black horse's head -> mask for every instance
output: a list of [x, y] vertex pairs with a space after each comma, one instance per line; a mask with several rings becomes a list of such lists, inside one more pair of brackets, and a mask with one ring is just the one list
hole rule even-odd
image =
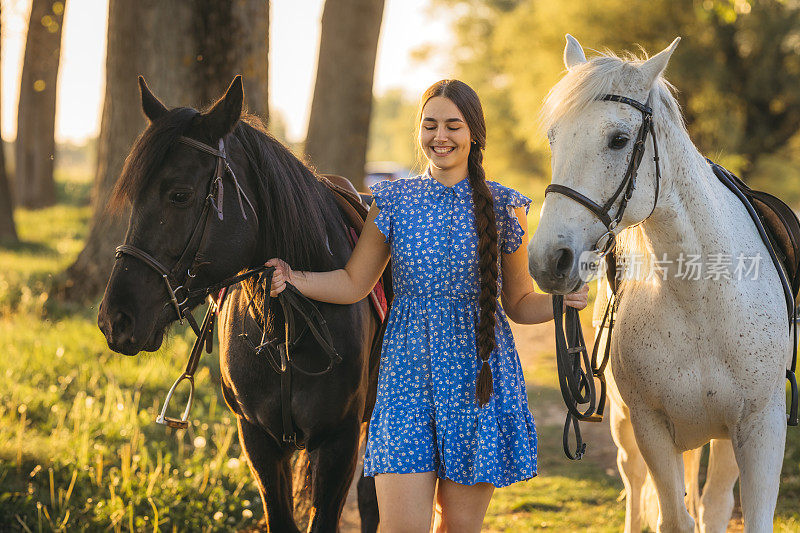
[[[166, 327], [179, 318], [179, 311], [199, 305], [204, 297], [187, 291], [206, 287], [247, 267], [263, 241], [260, 237], [255, 205], [257, 195], [245, 177], [251, 171], [246, 154], [233, 132], [242, 114], [243, 91], [241, 77], [237, 76], [223, 97], [204, 113], [188, 108], [167, 109], [149, 90], [143, 78], [139, 78], [143, 110], [150, 123], [132, 148], [115, 189], [112, 204], [131, 203], [132, 209], [124, 245], [118, 249], [117, 258], [100, 307], [98, 324], [112, 350], [129, 355], [159, 349]], [[175, 304], [189, 297], [189, 301], [180, 307]]]

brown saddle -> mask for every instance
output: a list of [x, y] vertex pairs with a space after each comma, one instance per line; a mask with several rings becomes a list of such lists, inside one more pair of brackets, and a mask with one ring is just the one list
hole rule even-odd
[[[336, 202], [343, 214], [347, 223], [354, 229], [357, 235], [361, 233], [369, 208], [362, 195], [360, 195], [349, 180], [341, 176], [325, 174], [318, 177], [320, 181], [330, 189]], [[376, 401], [377, 385], [377, 376], [383, 339], [388, 321], [388, 316], [379, 325], [370, 349], [369, 366], [370, 384], [368, 388], [364, 413], [362, 421], [369, 421]], [[391, 261], [385, 269], [380, 281], [382, 284], [387, 306], [391, 305], [393, 293], [392, 288]]]
[[768, 235], [773, 238], [778, 254], [787, 270], [794, 296], [797, 298], [800, 285], [800, 241], [800, 224], [796, 215], [784, 202], [772, 195], [761, 191], [750, 190], [745, 192], [750, 198], [768, 230]]
[[800, 222], [794, 211], [778, 198], [768, 193], [752, 189], [735, 175], [718, 165], [712, 163], [712, 167], [719, 178], [721, 173], [747, 198], [754, 209], [764, 229], [772, 248], [783, 266], [795, 300], [800, 288]]
[[[357, 235], [361, 233], [369, 208], [364, 198], [347, 178], [341, 176], [329, 174], [322, 174], [319, 178], [331, 191], [337, 204], [344, 215], [346, 220], [355, 230]], [[393, 293], [391, 283], [391, 262], [386, 268], [381, 278], [387, 302], [391, 304]], [[366, 194], [367, 199], [372, 197]]]

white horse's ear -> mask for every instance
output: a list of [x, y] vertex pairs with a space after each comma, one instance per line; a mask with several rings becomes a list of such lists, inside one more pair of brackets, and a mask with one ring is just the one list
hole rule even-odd
[[652, 87], [656, 79], [665, 69], [671, 56], [681, 39], [680, 37], [677, 37], [668, 47], [646, 61], [640, 68], [647, 82], [648, 88]]
[[584, 52], [579, 42], [574, 37], [569, 34], [566, 34], [566, 44], [563, 56], [565, 67], [569, 70], [580, 64], [587, 62]]

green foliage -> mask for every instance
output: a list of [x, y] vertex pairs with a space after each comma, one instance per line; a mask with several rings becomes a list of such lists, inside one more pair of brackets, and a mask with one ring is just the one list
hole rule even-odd
[[59, 203], [51, 208], [39, 210], [16, 209], [14, 214], [20, 239], [20, 244], [0, 248], [0, 318], [16, 311], [43, 316], [50, 289], [54, 281], [54, 273], [63, 271], [82, 249], [91, 213], [89, 202], [91, 178], [82, 167], [60, 167], [55, 171]]
[[373, 102], [370, 123], [367, 162], [391, 161], [399, 164], [409, 169], [413, 169], [419, 166], [416, 138], [417, 134], [415, 120], [417, 109], [417, 101], [408, 97], [399, 89], [395, 89], [374, 98]]
[[[800, 126], [800, 4], [776, 0], [753, 2], [742, 0], [655, 0], [648, 2], [620, 0], [542, 2], [530, 0], [449, 0], [457, 44], [452, 56], [458, 61], [458, 76], [475, 87], [483, 100], [489, 131], [488, 160], [503, 167], [548, 176], [546, 147], [537, 119], [543, 98], [563, 73], [564, 34], [571, 33], [579, 39], [590, 57], [593, 49], [639, 52], [639, 47], [652, 54], [661, 50], [677, 36], [683, 37], [665, 75], [677, 88], [692, 138], [702, 152], [733, 165], [731, 169], [759, 182], [777, 183], [768, 173], [776, 170], [776, 162], [760, 163], [780, 153], [779, 159], [789, 165], [797, 159], [786, 159], [786, 147], [792, 143]], [[787, 189], [789, 202], [800, 203], [800, 195]], [[768, 189], [784, 197], [782, 189]]]

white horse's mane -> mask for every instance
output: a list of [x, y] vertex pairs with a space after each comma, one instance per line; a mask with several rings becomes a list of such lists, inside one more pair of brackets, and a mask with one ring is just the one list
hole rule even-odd
[[[638, 74], [638, 68], [648, 59], [646, 55], [640, 57], [628, 52], [622, 58], [610, 51], [604, 51], [586, 62], [572, 67], [549, 92], [544, 101], [540, 116], [540, 122], [545, 132], [561, 121], [573, 118], [580, 114], [601, 95], [612, 93], [612, 88], [619, 85], [625, 80], [635, 79]], [[651, 90], [651, 106], [654, 110], [654, 121], [657, 126], [666, 120], [686, 132], [685, 124], [680, 106], [673, 94], [676, 90], [672, 84], [659, 75]], [[620, 96], [630, 96], [625, 93]]]

